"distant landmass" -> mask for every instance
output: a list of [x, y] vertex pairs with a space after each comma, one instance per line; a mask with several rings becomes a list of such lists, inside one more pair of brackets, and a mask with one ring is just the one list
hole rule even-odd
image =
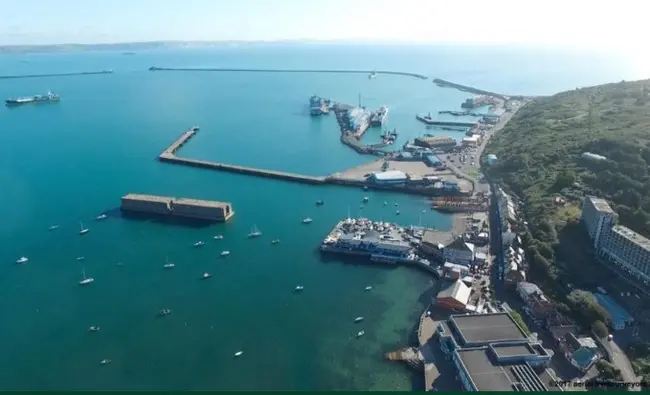
[[263, 41], [222, 41], [217, 42], [189, 41], [157, 41], [153, 42], [106, 43], [100, 44], [63, 44], [41, 45], [8, 45], [0, 46], [0, 54], [39, 53], [62, 52], [87, 51], [123, 51], [130, 54], [140, 51], [176, 48], [191, 48], [218, 47], [266, 43]]

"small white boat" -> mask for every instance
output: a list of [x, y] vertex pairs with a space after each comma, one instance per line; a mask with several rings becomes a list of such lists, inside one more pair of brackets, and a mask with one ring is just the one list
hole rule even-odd
[[313, 220], [313, 219], [309, 217], [302, 219], [303, 224], [308, 224], [314, 221]]
[[94, 278], [90, 277], [86, 277], [85, 270], [86, 269], [82, 269], [82, 271], [83, 279], [79, 281], [79, 285], [86, 285], [90, 284], [94, 282]]
[[385, 200], [383, 204], [385, 206], [388, 204]]
[[357, 316], [354, 320], [355, 323], [358, 323], [363, 321], [364, 319], [364, 317], [360, 316], [358, 318]]
[[106, 214], [102, 214], [98, 216], [94, 219], [99, 220], [103, 220], [107, 218], [107, 215]]
[[256, 225], [254, 225], [251, 230], [252, 231], [248, 234], [248, 238], [256, 238], [262, 236], [262, 232], [259, 231], [259, 229], [257, 229]]
[[396, 212], [396, 215], [400, 215], [400, 211], [398, 209]]
[[368, 197], [364, 197], [363, 200], [364, 203], [366, 203], [370, 200], [369, 199]]
[[225, 256], [229, 256], [230, 255], [230, 251], [229, 250], [225, 250], [221, 252], [220, 256], [225, 257]]
[[83, 235], [89, 232], [90, 229], [86, 228], [85, 229], [81, 220], [80, 222], [80, 229], [79, 234], [82, 235]]
[[210, 273], [204, 272], [201, 278], [202, 279], [209, 279], [212, 275]]
[[194, 242], [193, 246], [199, 248], [197, 247], [201, 247], [205, 244], [204, 243], [203, 241], [199, 241], [195, 243]]
[[294, 290], [294, 291], [299, 292], [305, 289], [304, 288], [302, 285], [299, 285], [295, 287]]
[[112, 363], [112, 360], [108, 359], [105, 359], [101, 361], [100, 364], [102, 365], [106, 365]]
[[173, 263], [166, 263], [165, 265], [164, 263], [164, 268], [168, 269], [176, 267], [175, 266], [175, 264]]
[[280, 240], [279, 239], [275, 239], [271, 241], [272, 246], [273, 245], [281, 243], [280, 242]]
[[88, 332], [96, 332], [100, 331], [100, 327], [98, 326], [91, 326], [88, 328]]
[[365, 289], [365, 291], [369, 291], [372, 290], [372, 286], [366, 286]]
[[86, 258], [83, 256], [79, 256], [75, 259], [78, 261], [82, 261]]
[[359, 331], [356, 336], [357, 338], [362, 337], [365, 333], [365, 331], [361, 330], [363, 331]]
[[18, 264], [23, 264], [27, 262], [28, 262], [28, 258], [23, 256], [19, 258], [16, 262]]
[[241, 351], [237, 351], [234, 355], [234, 357], [238, 357], [242, 355], [243, 355], [243, 351], [239, 350]]
[[48, 230], [51, 231], [55, 230], [59, 228], [59, 225], [52, 225], [48, 227]]
[[223, 239], [223, 235], [219, 234], [213, 237], [215, 240], [219, 240]]

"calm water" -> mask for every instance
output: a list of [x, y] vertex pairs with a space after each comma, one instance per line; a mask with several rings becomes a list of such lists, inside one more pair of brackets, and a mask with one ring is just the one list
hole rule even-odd
[[[199, 73], [147, 72], [148, 66], [390, 69], [418, 72], [498, 91], [528, 94], [545, 94], [578, 86], [642, 77], [622, 62], [593, 56], [500, 49], [398, 47], [259, 46], [247, 48], [146, 52], [131, 57], [109, 52], [0, 56], [0, 75], [115, 69], [114, 75], [0, 81], [0, 98], [55, 91], [63, 97], [60, 104], [0, 108], [0, 204], [5, 210], [0, 226], [0, 350], [0, 387], [7, 389], [411, 389], [411, 375], [403, 366], [383, 362], [381, 353], [405, 345], [426, 299], [420, 297], [431, 283], [423, 274], [401, 268], [390, 270], [321, 259], [315, 248], [331, 227], [349, 211], [378, 219], [450, 228], [450, 218], [424, 209], [427, 203], [419, 198], [333, 187], [313, 187], [162, 164], [153, 158], [191, 124], [203, 128], [181, 155], [318, 175], [324, 175], [369, 161], [340, 144], [334, 118], [311, 119], [307, 113], [307, 99], [312, 93], [355, 104], [361, 92], [363, 104], [373, 108], [386, 103], [390, 108], [388, 126], [400, 132], [399, 144], [426, 131], [414, 118], [415, 113], [457, 108], [466, 95], [453, 90], [436, 88], [431, 82], [402, 77], [323, 74]], [[232, 201], [237, 215], [227, 224], [193, 227], [123, 219], [115, 212], [121, 196], [129, 192], [158, 194]], [[97, 280], [91, 287], [78, 287], [83, 271]], [[246, 235], [255, 224], [265, 237], [248, 241]], [[402, 215], [396, 218], [393, 207], [383, 208], [382, 201], [399, 202]], [[155, 314], [162, 308], [172, 308], [173, 315], [158, 319]], [[78, 236], [79, 220], [92, 230], [84, 237]], [[175, 270], [163, 271], [165, 256], [177, 264]], [[112, 214], [105, 222], [95, 222], [93, 218], [106, 210]], [[360, 214], [359, 203], [366, 194], [371, 201]], [[30, 258], [27, 265], [12, 264], [22, 254]], [[85, 333], [89, 325], [101, 325], [101, 333]], [[197, 280], [205, 270], [215, 275], [208, 281]], [[291, 293], [298, 283], [306, 287], [302, 295]], [[367, 317], [363, 325], [351, 323], [359, 314]], [[196, 240], [207, 241], [203, 249], [191, 248]], [[233, 254], [224, 260], [217, 256], [225, 248]], [[310, 226], [300, 224], [306, 215], [315, 219]], [[379, 130], [365, 137], [370, 142], [378, 140]], [[104, 357], [114, 360], [110, 366], [98, 365]], [[363, 328], [367, 336], [355, 340], [354, 334]], [[60, 224], [58, 231], [47, 232], [48, 225]], [[313, 203], [320, 198], [327, 203], [318, 209]], [[235, 361], [232, 356], [239, 349], [245, 354]], [[282, 244], [270, 246], [272, 238], [281, 238]], [[222, 232], [224, 240], [211, 239]]]

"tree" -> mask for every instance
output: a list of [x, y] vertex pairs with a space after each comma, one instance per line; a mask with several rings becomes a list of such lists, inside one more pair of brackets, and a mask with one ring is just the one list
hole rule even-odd
[[603, 338], [604, 338], [609, 334], [607, 326], [601, 321], [600, 320], [596, 320], [591, 326], [591, 327], [593, 331], [598, 337]]
[[515, 311], [511, 311], [510, 313], [515, 322], [520, 326], [526, 335], [530, 335], [532, 333], [531, 332], [527, 325], [520, 314], [519, 313]]

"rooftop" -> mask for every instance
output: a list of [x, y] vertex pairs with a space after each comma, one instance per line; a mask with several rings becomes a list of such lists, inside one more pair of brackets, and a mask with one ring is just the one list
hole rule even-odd
[[599, 212], [608, 213], [614, 213], [614, 212], [605, 199], [600, 198], [592, 196], [588, 196], [588, 198], [594, 206]]
[[442, 290], [438, 293], [437, 298], [452, 298], [465, 305], [467, 305], [470, 297], [471, 292], [471, 288], [466, 285], [464, 282], [458, 279], [455, 283], [451, 284], [446, 288]]
[[137, 194], [130, 193], [122, 197], [122, 199], [152, 202], [168, 203], [175, 199], [171, 198], [173, 197], [157, 196], [155, 195]]
[[624, 238], [641, 247], [650, 252], [650, 240], [636, 232], [624, 226], [620, 225], [616, 225], [611, 229], [616, 233]]
[[185, 198], [181, 198], [177, 199], [174, 199], [173, 202], [176, 205], [182, 204], [187, 205], [203, 207], [218, 208], [224, 208], [230, 205], [229, 203], [216, 201], [202, 200]]
[[493, 314], [470, 315], [452, 315], [450, 318], [454, 323], [466, 343], [492, 343], [509, 341], [526, 340], [527, 337], [514, 321], [508, 313], [491, 313]]
[[407, 177], [405, 173], [401, 171], [396, 170], [392, 170], [390, 171], [380, 172], [374, 173], [375, 180], [376, 179], [380, 180], [393, 179], [406, 179]]
[[493, 346], [497, 356], [500, 357], [518, 356], [527, 355], [534, 355], [537, 353], [526, 343], [521, 344], [509, 345], [497, 345], [499, 344]]
[[620, 325], [624, 325], [634, 320], [632, 316], [622, 307], [613, 300], [610, 296], [601, 294], [596, 292], [594, 295], [599, 304], [610, 314], [612, 322], [615, 326]]
[[421, 239], [423, 243], [427, 243], [436, 246], [442, 244], [443, 246], [453, 240], [453, 236], [451, 232], [447, 232], [436, 230], [426, 230], [423, 234], [422, 239]]

